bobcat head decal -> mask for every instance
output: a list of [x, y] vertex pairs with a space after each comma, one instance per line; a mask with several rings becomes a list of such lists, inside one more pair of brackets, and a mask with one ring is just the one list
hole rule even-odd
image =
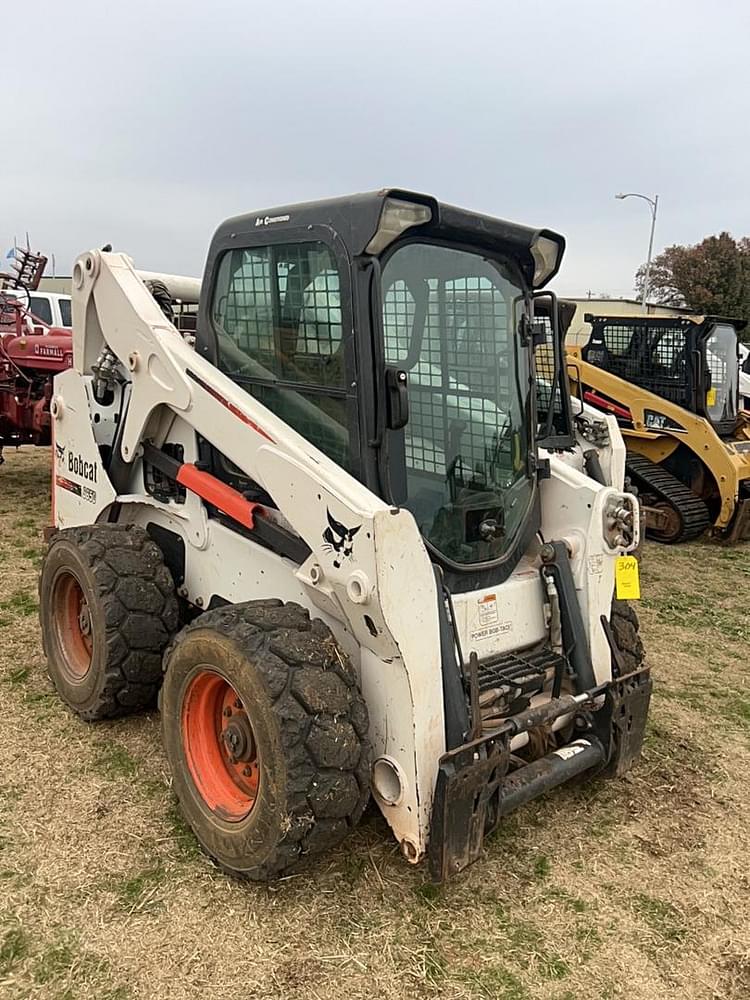
[[342, 560], [346, 558], [352, 559], [354, 537], [360, 529], [361, 525], [351, 528], [346, 527], [335, 519], [327, 508], [328, 527], [323, 531], [323, 550], [334, 553], [333, 564], [335, 568], [340, 568]]
[[65, 446], [55, 443], [56, 454], [56, 458], [60, 463], [63, 459], [65, 454]]

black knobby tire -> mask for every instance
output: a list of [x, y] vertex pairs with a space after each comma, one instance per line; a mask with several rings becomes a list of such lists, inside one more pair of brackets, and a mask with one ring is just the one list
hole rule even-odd
[[[209, 611], [181, 631], [164, 657], [165, 676], [160, 698], [164, 743], [172, 771], [175, 791], [184, 813], [204, 850], [225, 870], [258, 881], [267, 881], [299, 868], [307, 859], [337, 846], [360, 819], [369, 798], [370, 751], [367, 737], [368, 716], [354, 669], [326, 625], [297, 604], [274, 601], [252, 601]], [[205, 796], [206, 781], [191, 749], [195, 721], [190, 722], [191, 691], [207, 672], [227, 683], [251, 726], [258, 778], [252, 803], [246, 816], [232, 816]]]
[[609, 777], [621, 777], [629, 771], [641, 755], [652, 689], [650, 673], [646, 668], [643, 644], [640, 638], [638, 616], [629, 602], [613, 599], [610, 620], [614, 641], [620, 656], [612, 656], [612, 673], [614, 682], [610, 690], [608, 699], [611, 709], [607, 716], [610, 729], [609, 734], [600, 734], [608, 742], [610, 749], [609, 756], [602, 773]]
[[[179, 624], [178, 604], [173, 581], [159, 548], [141, 527], [134, 525], [101, 524], [60, 530], [52, 536], [40, 573], [39, 587], [42, 640], [51, 678], [62, 699], [86, 721], [110, 718], [153, 706], [162, 678], [162, 654]], [[76, 631], [71, 604], [77, 599], [80, 605], [79, 627]], [[88, 628], [81, 626], [81, 614]]]
[[610, 620], [611, 629], [622, 660], [622, 670], [619, 669], [613, 658], [613, 675], [628, 674], [642, 668], [645, 656], [644, 647], [639, 632], [639, 620], [636, 612], [628, 601], [613, 599]]
[[165, 316], [170, 322], [174, 323], [174, 310], [172, 297], [165, 283], [157, 279], [150, 279], [145, 282], [146, 286], [149, 290]]

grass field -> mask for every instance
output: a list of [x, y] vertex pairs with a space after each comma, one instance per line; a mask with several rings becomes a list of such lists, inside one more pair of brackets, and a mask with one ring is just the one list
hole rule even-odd
[[731, 550], [703, 542], [678, 548], [647, 547], [642, 564], [642, 629], [656, 685], [645, 754], [629, 779], [564, 788], [514, 814], [490, 841], [481, 860], [453, 884], [432, 887], [424, 870], [403, 863], [383, 821], [369, 814], [345, 848], [303, 874], [266, 888], [229, 880], [201, 854], [175, 808], [155, 714], [92, 726], [79, 722], [59, 702], [47, 677], [39, 639], [36, 580], [48, 515], [48, 452], [7, 453], [0, 482], [0, 997], [110, 1000], [208, 998], [489, 998], [501, 1000], [633, 1000], [707, 998], [746, 1000], [750, 993], [750, 687], [748, 680], [750, 545]]

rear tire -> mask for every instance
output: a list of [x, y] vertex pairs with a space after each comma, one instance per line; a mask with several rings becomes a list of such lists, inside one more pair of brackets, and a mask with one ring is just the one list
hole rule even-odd
[[328, 628], [299, 605], [277, 601], [253, 601], [209, 611], [181, 631], [165, 656], [165, 677], [160, 699], [164, 742], [181, 808], [202, 847], [223, 869], [256, 881], [267, 881], [298, 868], [307, 859], [339, 844], [361, 817], [369, 797], [368, 715], [352, 666]]
[[153, 705], [162, 677], [161, 662], [163, 651], [178, 625], [178, 606], [172, 578], [164, 563], [161, 551], [141, 527], [133, 525], [104, 524], [60, 530], [53, 535], [43, 563], [39, 583], [42, 642], [51, 679], [64, 702], [86, 721], [115, 717]]

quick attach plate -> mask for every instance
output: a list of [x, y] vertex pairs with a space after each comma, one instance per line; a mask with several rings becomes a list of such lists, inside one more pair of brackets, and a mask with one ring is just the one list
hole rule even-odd
[[[582, 733], [571, 743], [509, 773], [512, 726], [472, 741], [447, 753], [441, 758], [433, 805], [429, 852], [431, 874], [435, 881], [441, 881], [461, 871], [479, 857], [485, 836], [515, 807], [584, 772], [616, 776], [624, 774], [640, 756], [652, 687], [649, 668], [645, 668], [610, 682], [604, 691], [604, 703], [591, 713], [592, 729]], [[592, 702], [601, 697], [601, 688], [592, 693]], [[572, 712], [569, 704], [560, 711]]]
[[653, 684], [649, 667], [642, 669], [613, 680], [607, 688], [605, 706], [595, 717], [595, 728], [603, 740], [608, 736], [611, 743], [609, 758], [603, 773], [609, 777], [619, 777], [625, 774], [639, 758], [641, 753]]

